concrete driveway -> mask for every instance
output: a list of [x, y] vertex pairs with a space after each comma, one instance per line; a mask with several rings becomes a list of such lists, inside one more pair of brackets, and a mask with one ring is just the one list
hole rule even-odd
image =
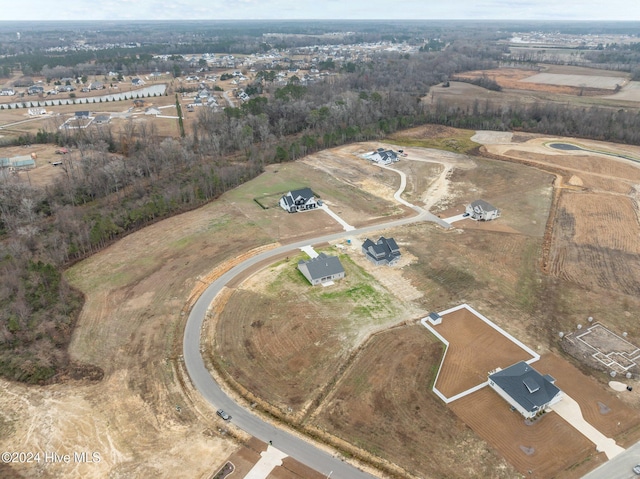
[[606, 453], [608, 459], [611, 459], [624, 451], [624, 449], [616, 444], [614, 439], [607, 437], [586, 421], [583, 416], [579, 405], [576, 401], [565, 393], [563, 399], [550, 408], [592, 442], [596, 445], [596, 451]]

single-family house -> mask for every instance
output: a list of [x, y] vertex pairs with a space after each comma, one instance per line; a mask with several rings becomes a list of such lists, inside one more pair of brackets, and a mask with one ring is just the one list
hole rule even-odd
[[371, 240], [367, 238], [363, 243], [362, 248], [362, 252], [366, 255], [367, 259], [376, 265], [393, 265], [400, 259], [401, 255], [398, 245], [393, 238], [386, 238], [382, 236], [375, 243]]
[[110, 122], [111, 115], [107, 114], [98, 114], [94, 119], [94, 123], [97, 124], [106, 124]]
[[383, 165], [387, 165], [398, 161], [398, 157], [396, 153], [391, 150], [385, 150], [380, 148], [368, 157], [369, 159], [375, 162]]
[[91, 90], [95, 90], [104, 89], [105, 87], [103, 83], [98, 81], [94, 82], [93, 82], [89, 85], [89, 89]]
[[28, 110], [28, 114], [31, 116], [35, 116], [44, 115], [47, 113], [45, 108], [36, 107], [38, 108], [33, 107], [35, 108], [29, 108]]
[[3, 96], [11, 96], [15, 95], [15, 91], [13, 88], [9, 87], [10, 88], [2, 88], [1, 92], [0, 90], [0, 95]]
[[136, 77], [131, 80], [132, 86], [142, 86], [146, 83], [140, 78]]
[[317, 257], [306, 261], [302, 260], [298, 262], [298, 269], [313, 286], [331, 281], [338, 280], [345, 277], [345, 271], [338, 257], [327, 255], [321, 252]]
[[488, 376], [490, 386], [517, 411], [526, 418], [532, 418], [554, 404], [560, 401], [563, 397], [562, 392], [555, 384], [555, 379], [549, 375], [542, 375], [526, 362], [521, 361], [504, 369], [499, 369]]
[[30, 95], [35, 95], [44, 93], [44, 88], [43, 86], [35, 85], [31, 85], [27, 90], [27, 94]]
[[485, 201], [480, 199], [481, 200], [477, 200], [466, 206], [465, 214], [473, 219], [480, 221], [487, 221], [495, 219], [500, 216], [500, 210], [492, 205]]
[[320, 200], [316, 200], [315, 196], [310, 188], [306, 187], [298, 190], [293, 190], [282, 196], [279, 203], [283, 209], [290, 213], [309, 210], [317, 208], [318, 206], [322, 204]]
[[76, 111], [74, 115], [76, 119], [77, 118], [89, 118], [90, 116], [90, 112], [88, 111]]

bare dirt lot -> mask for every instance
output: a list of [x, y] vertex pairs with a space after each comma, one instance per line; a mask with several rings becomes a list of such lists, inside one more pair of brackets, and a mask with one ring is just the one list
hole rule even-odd
[[[638, 237], [640, 229], [637, 186], [640, 182], [640, 168], [637, 162], [610, 157], [596, 153], [547, 151], [550, 139], [539, 138], [528, 141], [519, 146], [487, 145], [486, 150], [491, 153], [496, 153], [534, 165], [553, 170], [562, 175], [562, 183], [568, 186], [560, 188], [549, 256], [549, 271], [555, 276], [583, 286], [589, 290], [600, 288], [629, 295], [637, 295], [640, 291], [640, 271]], [[609, 152], [616, 151], [615, 145], [598, 142], [576, 142], [598, 151]], [[622, 147], [618, 150], [640, 158], [640, 149], [632, 147]]]
[[606, 460], [603, 454], [597, 454], [594, 445], [555, 413], [548, 413], [531, 425], [526, 424], [523, 417], [515, 411], [511, 411], [508, 404], [492, 389], [486, 387], [449, 404], [450, 409], [480, 437], [501, 453], [510, 464], [526, 477], [545, 478], [551, 477], [566, 478], [577, 478]]
[[422, 477], [514, 477], [514, 470], [493, 450], [488, 448], [460, 421], [448, 409], [430, 390], [443, 350], [441, 344], [420, 325], [410, 325], [376, 335], [364, 348], [313, 419], [323, 427], [351, 442], [401, 465], [412, 473]]
[[[315, 424], [419, 475], [454, 477], [516, 477], [516, 471], [501, 458], [498, 445], [475, 434], [439, 404], [429, 389], [439, 346], [410, 326], [396, 328], [365, 342], [368, 334], [466, 301], [529, 346], [540, 352], [558, 349], [558, 331], [569, 331], [590, 315], [618, 331], [628, 331], [631, 342], [639, 343], [635, 311], [640, 310], [640, 296], [625, 289], [639, 278], [632, 212], [637, 210], [634, 166], [607, 156], [581, 153], [581, 158], [547, 148], [542, 140], [519, 137], [511, 145], [486, 145], [485, 152], [505, 160], [457, 157], [451, 166], [398, 164], [409, 176], [410, 198], [431, 202], [437, 215], [459, 211], [467, 202], [481, 197], [504, 210], [499, 221], [483, 223], [463, 222], [446, 231], [427, 223], [384, 232], [397, 240], [408, 261], [392, 271], [365, 266], [356, 259], [349, 263], [354, 281], [314, 291], [297, 277], [293, 258], [270, 266], [231, 291], [231, 303], [241, 320], [234, 332], [229, 309], [217, 326], [220, 337], [247, 385], [254, 386], [288, 414], [287, 406], [297, 405], [297, 420]], [[158, 223], [134, 234], [67, 271], [68, 279], [86, 294], [86, 302], [71, 344], [72, 358], [99, 366], [106, 372], [102, 382], [71, 382], [41, 388], [0, 382], [0, 447], [4, 450], [36, 448], [66, 453], [95, 448], [105, 460], [64, 470], [55, 466], [16, 465], [11, 471], [30, 477], [180, 477], [207, 477], [224, 463], [237, 446], [217, 429], [221, 426], [208, 406], [181, 383], [179, 353], [183, 309], [192, 292], [214, 276], [216, 268], [256, 247], [336, 229], [320, 215], [290, 215], [273, 207], [264, 211], [252, 198], [301, 186], [312, 186], [348, 220], [360, 225], [406, 214], [388, 198], [398, 185], [397, 174], [375, 168], [352, 154], [373, 149], [371, 144], [336, 149], [302, 161], [272, 167], [263, 175], [202, 209]], [[640, 427], [612, 433], [612, 414], [601, 414], [597, 403], [598, 425], [626, 444], [640, 439]], [[563, 471], [585, 458], [591, 447], [561, 428], [558, 434], [577, 449], [573, 462], [549, 465]], [[273, 365], [271, 387], [248, 372], [260, 357]], [[617, 397], [634, 414], [640, 407], [640, 387]], [[629, 258], [628, 279], [613, 281], [617, 255]], [[479, 417], [487, 421], [497, 402], [467, 420], [474, 431]], [[541, 269], [545, 255], [554, 259], [554, 274], [547, 274]], [[587, 471], [599, 462], [596, 458], [581, 463], [570, 471]], [[607, 396], [596, 397], [613, 412], [623, 409]], [[514, 454], [535, 457], [528, 440]], [[594, 253], [588, 260], [573, 252], [588, 245]], [[629, 152], [634, 148], [599, 143], [598, 147]], [[281, 373], [302, 382], [297, 388], [278, 377]], [[413, 147], [413, 154], [437, 160], [430, 152]], [[620, 232], [598, 226], [609, 217]], [[355, 248], [339, 252], [357, 258], [361, 253]], [[259, 316], [239, 299], [261, 307]], [[563, 219], [558, 204], [572, 215], [571, 221]], [[600, 385], [610, 378], [593, 372]], [[602, 286], [587, 274], [608, 279]], [[579, 199], [597, 211], [579, 208]], [[505, 422], [516, 417], [505, 408]]]
[[526, 361], [534, 357], [518, 345], [483, 321], [468, 309], [464, 308], [444, 315], [441, 325], [431, 326], [449, 342], [449, 347], [444, 361], [442, 365], [436, 386], [446, 397], [451, 397], [487, 381], [488, 373], [499, 367], [505, 368], [519, 361]]
[[[481, 437], [494, 447], [523, 474], [531, 470], [535, 477], [578, 477], [605, 459], [594, 453], [594, 446], [555, 413], [546, 414], [532, 424], [528, 423], [516, 412], [510, 410], [507, 403], [489, 388], [485, 388], [448, 404], [450, 408]], [[636, 412], [617, 397], [614, 392], [584, 374], [564, 359], [553, 353], [546, 353], [533, 365], [540, 373], [552, 375], [561, 389], [579, 403], [583, 415], [588, 422], [608, 437], [613, 437], [619, 443], [629, 447], [635, 440], [640, 419]], [[456, 363], [455, 349], [449, 348], [455, 352], [450, 359], [448, 353], [442, 368], [438, 384], [451, 384], [454, 391], [469, 387], [463, 375], [453, 374], [447, 363]], [[496, 345], [492, 348], [476, 348], [474, 358], [481, 362], [484, 357], [481, 352], [488, 353], [487, 357], [499, 358], [504, 349]], [[450, 337], [465, 336], [467, 324], [462, 324], [450, 322]], [[448, 316], [444, 316], [442, 325], [436, 327], [440, 333], [441, 326], [447, 324]], [[475, 367], [474, 361], [468, 363]]]
[[533, 365], [541, 374], [551, 374], [556, 380], [556, 384], [565, 392], [579, 403], [584, 418], [606, 436], [614, 438], [616, 442], [624, 447], [628, 447], [638, 440], [638, 431], [640, 424], [640, 417], [636, 409], [630, 407], [622, 401], [623, 397], [632, 396], [636, 393], [627, 391], [616, 392], [582, 373], [578, 368], [556, 354], [545, 354]]
[[[349, 354], [357, 345], [363, 330], [384, 327], [411, 318], [416, 311], [409, 306], [401, 309], [387, 289], [370, 282], [371, 277], [344, 254], [339, 255], [347, 276], [330, 287], [311, 287], [296, 267], [298, 261], [307, 255], [301, 254], [290, 258], [257, 274], [243, 285], [228, 301], [219, 319], [216, 334], [216, 351], [221, 360], [221, 365], [236, 380], [249, 390], [285, 411], [296, 414], [308, 407], [311, 400], [321, 395]], [[335, 250], [326, 253], [336, 255]]]
[[105, 371], [104, 381], [95, 383], [85, 381], [30, 388], [3, 382], [2, 409], [3, 432], [1, 441], [3, 450], [28, 449], [66, 453], [89, 450], [99, 452], [103, 460], [98, 464], [65, 465], [55, 464], [23, 464], [14, 469], [28, 477], [105, 477], [109, 476], [144, 477], [181, 477], [187, 470], [190, 477], [207, 477], [236, 446], [216, 432], [220, 425], [213, 414], [199, 412], [200, 404], [184, 396], [176, 369], [174, 339], [182, 335], [180, 313], [186, 298], [198, 279], [224, 259], [238, 255], [265, 240], [260, 230], [249, 225], [224, 204], [215, 204], [162, 222], [131, 235], [66, 272], [69, 280], [86, 294], [86, 302], [69, 349], [73, 358], [99, 366]]

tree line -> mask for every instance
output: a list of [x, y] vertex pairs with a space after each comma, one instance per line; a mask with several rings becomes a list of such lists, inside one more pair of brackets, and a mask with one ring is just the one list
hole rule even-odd
[[151, 124], [129, 122], [116, 131], [109, 126], [68, 132], [42, 131], [32, 139], [44, 142], [53, 140], [62, 146], [72, 147], [72, 152], [61, 157], [63, 174], [47, 188], [35, 188], [5, 172], [0, 178], [0, 375], [17, 380], [33, 382], [52, 380], [71, 366], [65, 349], [82, 302], [80, 295], [69, 288], [60, 273], [66, 266], [97, 251], [126, 234], [165, 217], [197, 207], [261, 173], [267, 164], [294, 160], [309, 153], [354, 141], [375, 140], [398, 130], [429, 122], [467, 128], [506, 130], [517, 129], [553, 134], [579, 136], [640, 144], [640, 117], [630, 112], [597, 108], [572, 108], [566, 105], [538, 104], [506, 107], [488, 102], [476, 102], [465, 108], [448, 104], [442, 100], [432, 104], [421, 100], [433, 85], [464, 71], [496, 67], [503, 49], [464, 38], [439, 51], [425, 51], [411, 55], [384, 52], [324, 80], [306, 84], [294, 78], [284, 85], [268, 80], [271, 75], [262, 75], [259, 86], [262, 93], [237, 107], [216, 111], [202, 106], [192, 127], [182, 134], [177, 124], [175, 137], [161, 137]]

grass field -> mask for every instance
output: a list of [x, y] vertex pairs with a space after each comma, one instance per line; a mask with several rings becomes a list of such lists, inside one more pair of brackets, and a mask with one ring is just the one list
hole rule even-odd
[[[343, 254], [338, 255], [346, 271], [346, 277], [327, 288], [320, 286], [312, 287], [296, 267], [298, 260], [308, 258], [304, 254], [293, 256], [259, 273], [239, 288], [227, 302], [218, 322], [215, 347], [217, 356], [224, 359], [219, 365], [246, 388], [279, 408], [296, 413], [307, 407], [309, 402], [321, 394], [325, 386], [332, 380], [334, 373], [357, 345], [357, 339], [363, 330], [394, 324], [407, 317], [405, 313], [385, 288], [377, 285], [373, 278]], [[335, 249], [326, 253], [336, 255]]]

